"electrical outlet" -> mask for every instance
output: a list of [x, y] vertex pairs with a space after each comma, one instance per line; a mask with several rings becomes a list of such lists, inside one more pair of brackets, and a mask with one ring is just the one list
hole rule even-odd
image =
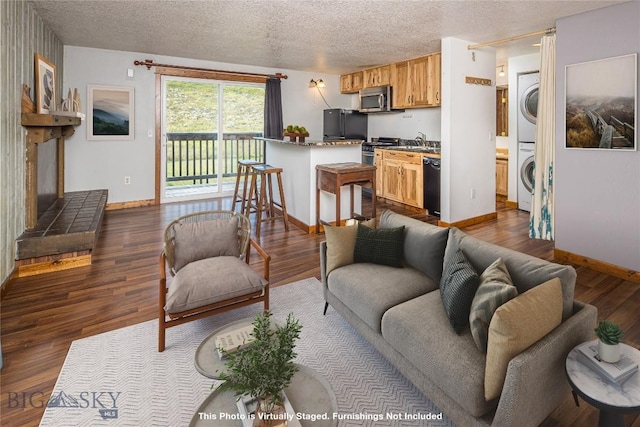
[[153, 131], [152, 129], [148, 129], [147, 135], [149, 136], [147, 137], [153, 137]]
[[475, 199], [476, 197], [476, 190], [475, 188], [471, 188], [471, 199]]
[[131, 178], [129, 176], [125, 176], [124, 179], [124, 183], [125, 185], [129, 185], [131, 182]]

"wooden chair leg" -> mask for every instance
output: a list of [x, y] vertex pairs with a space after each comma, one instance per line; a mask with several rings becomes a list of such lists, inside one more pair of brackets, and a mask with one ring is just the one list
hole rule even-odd
[[[266, 182], [264, 174], [261, 175], [260, 194], [258, 197], [257, 217], [256, 222], [256, 235], [259, 239], [260, 234], [264, 204], [266, 197], [266, 190], [265, 188]], [[255, 174], [254, 177], [255, 180]]]
[[[237, 166], [235, 189], [234, 189], [232, 205], [231, 210], [235, 211], [236, 204], [238, 201], [239, 190], [241, 170], [245, 169], [244, 166], [238, 163]], [[241, 202], [241, 210], [243, 204], [244, 196]]]
[[158, 352], [163, 352], [165, 349], [165, 335], [166, 329], [164, 323], [164, 319], [159, 319], [159, 325], [158, 332], [159, 336], [158, 345]]
[[277, 173], [277, 178], [279, 190], [280, 198], [282, 213], [284, 218], [284, 222], [285, 230], [287, 231], [289, 230], [288, 221], [288, 216], [286, 208], [286, 204], [285, 199], [283, 187], [281, 175], [280, 173]]

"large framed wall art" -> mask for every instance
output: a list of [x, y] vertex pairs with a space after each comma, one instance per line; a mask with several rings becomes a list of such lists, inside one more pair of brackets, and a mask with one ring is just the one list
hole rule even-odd
[[134, 140], [134, 87], [121, 87], [89, 85], [88, 90], [87, 125], [87, 140]]
[[635, 151], [637, 146], [637, 53], [566, 66], [566, 137], [565, 148], [570, 149], [625, 150]]

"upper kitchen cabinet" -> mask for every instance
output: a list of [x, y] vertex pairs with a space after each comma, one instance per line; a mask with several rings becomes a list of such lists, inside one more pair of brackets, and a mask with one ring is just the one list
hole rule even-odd
[[351, 73], [349, 74], [341, 75], [340, 84], [340, 93], [355, 93], [363, 88], [363, 71]]
[[386, 86], [390, 84], [391, 65], [384, 65], [386, 66], [375, 67], [377, 68], [368, 69], [363, 71], [364, 88]]
[[414, 108], [433, 107], [440, 106], [441, 102], [440, 91], [441, 55], [438, 53], [410, 60], [392, 64], [391, 69], [391, 84], [393, 88], [393, 108]]

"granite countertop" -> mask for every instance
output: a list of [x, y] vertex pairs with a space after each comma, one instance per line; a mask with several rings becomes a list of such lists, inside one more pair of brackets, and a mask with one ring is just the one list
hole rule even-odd
[[254, 138], [260, 140], [264, 140], [270, 142], [285, 144], [289, 145], [306, 146], [328, 146], [347, 145], [351, 145], [362, 144], [364, 140], [356, 139], [349, 139], [323, 140], [315, 140], [305, 139], [305, 142], [266, 138]]

